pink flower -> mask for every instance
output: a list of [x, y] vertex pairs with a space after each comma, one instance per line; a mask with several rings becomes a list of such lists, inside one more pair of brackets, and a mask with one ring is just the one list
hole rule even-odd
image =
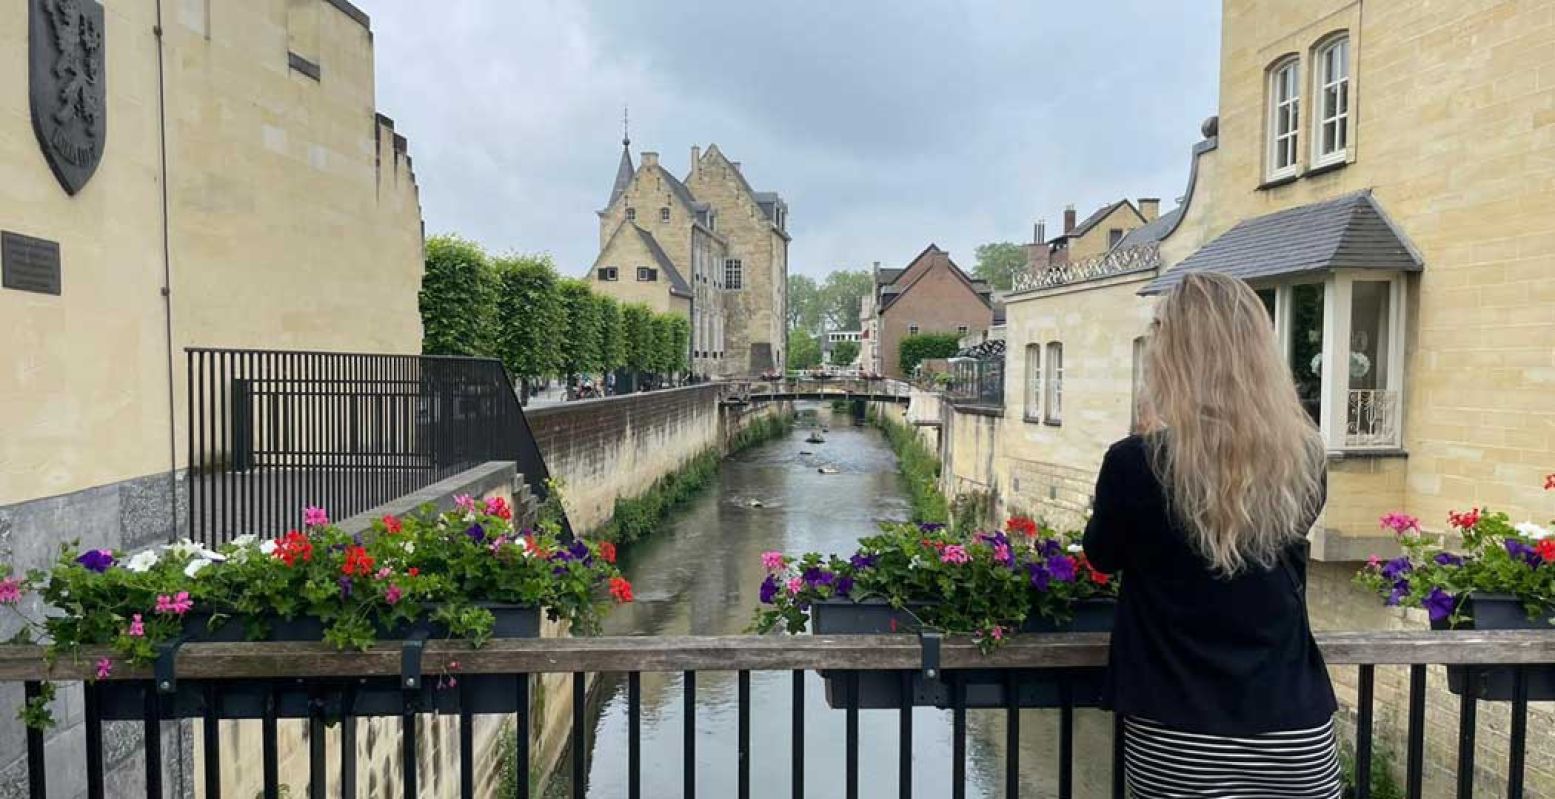
[[402, 589], [396, 585], [390, 585], [385, 593], [385, 599], [389, 605], [394, 605], [402, 598], [403, 594]]
[[789, 580], [787, 584], [788, 592], [792, 595], [796, 595], [803, 589], [803, 580], [797, 576]]
[[165, 595], [158, 595], [155, 610], [158, 613], [182, 616], [192, 608], [193, 604], [187, 591], [179, 593], [172, 597]]
[[1417, 518], [1401, 512], [1390, 512], [1380, 517], [1380, 526], [1385, 529], [1391, 529], [1398, 535], [1403, 535], [1410, 532], [1417, 533], [1421, 532]]
[[781, 552], [775, 551], [768, 551], [761, 554], [761, 561], [764, 569], [770, 572], [780, 571], [785, 568], [784, 557]]
[[386, 566], [379, 569], [376, 573], [376, 578], [380, 580], [386, 579], [392, 575], [392, 569]]
[[133, 615], [128, 631], [128, 635], [132, 637], [144, 637], [144, 627], [142, 615], [137, 613]]
[[1367, 559], [1367, 567], [1374, 569], [1380, 568], [1382, 562], [1380, 556], [1373, 554]]
[[304, 525], [310, 527], [317, 527], [329, 524], [329, 519], [326, 511], [320, 507], [312, 506], [307, 506], [304, 511]]
[[1005, 636], [1005, 632], [1002, 626], [996, 625], [992, 628], [990, 635], [996, 641], [1002, 640]]
[[475, 504], [473, 498], [467, 494], [459, 494], [454, 497], [454, 504], [459, 510], [467, 512], [475, 512]]
[[96, 675], [98, 680], [102, 680], [106, 679], [111, 675], [113, 667], [113, 661], [107, 658], [101, 658], [96, 665]]
[[995, 545], [993, 557], [996, 563], [1005, 564], [1010, 564], [1013, 560], [1013, 555], [1008, 545], [1000, 543]]
[[952, 544], [944, 547], [941, 553], [941, 562], [949, 564], [964, 564], [970, 562], [971, 559], [964, 546], [957, 544]]
[[0, 579], [0, 604], [7, 605], [16, 605], [21, 600], [20, 581], [14, 578], [8, 578]]

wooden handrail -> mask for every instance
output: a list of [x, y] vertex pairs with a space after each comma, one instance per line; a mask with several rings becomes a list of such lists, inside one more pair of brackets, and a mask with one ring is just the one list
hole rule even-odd
[[[808, 669], [918, 669], [923, 662], [917, 637], [900, 634], [824, 636], [673, 636], [498, 640], [478, 650], [456, 640], [428, 642], [422, 664], [430, 673], [457, 659], [461, 674], [493, 674], [592, 672], [769, 671]], [[1329, 664], [1469, 664], [1488, 665], [1555, 664], [1555, 630], [1521, 631], [1402, 631], [1317, 633], [1317, 640]], [[398, 643], [386, 640], [365, 651], [342, 651], [322, 643], [213, 643], [184, 645], [176, 657], [176, 674], [185, 679], [336, 678], [399, 675], [402, 655]], [[1097, 667], [1107, 662], [1108, 636], [1099, 632], [1015, 636], [986, 657], [968, 639], [950, 638], [942, 645], [941, 664], [944, 669]], [[113, 656], [106, 648], [92, 648], [49, 665], [40, 646], [0, 646], [0, 681], [93, 679], [98, 658]], [[111, 679], [149, 679], [150, 669], [118, 664]]]

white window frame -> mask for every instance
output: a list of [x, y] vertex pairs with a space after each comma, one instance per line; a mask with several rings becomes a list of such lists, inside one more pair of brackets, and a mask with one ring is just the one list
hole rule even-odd
[[657, 282], [657, 277], [656, 271], [652, 268], [640, 265], [637, 269], [637, 280], [640, 282]]
[[1043, 422], [1047, 424], [1056, 426], [1062, 423], [1063, 343], [1058, 341], [1049, 341], [1045, 348], [1045, 362], [1047, 377], [1045, 389]]
[[1044, 394], [1043, 377], [1043, 366], [1044, 344], [1037, 342], [1027, 344], [1025, 357], [1026, 375], [1023, 419], [1030, 422], [1040, 422], [1042, 418], [1042, 402]]
[[625, 211], [625, 216], [627, 221], [635, 222], [636, 218], [636, 211], [635, 207], [627, 207]]
[[[1312, 161], [1314, 166], [1324, 166], [1344, 162], [1348, 157], [1350, 110], [1354, 104], [1349, 34], [1339, 34], [1326, 41], [1314, 52], [1314, 69]], [[1336, 143], [1340, 145], [1331, 151], [1324, 151], [1324, 132], [1330, 125], [1334, 127]], [[1344, 101], [1329, 108], [1330, 90], [1336, 100], [1342, 96]], [[1337, 60], [1332, 59], [1336, 51], [1340, 55]]]
[[[1267, 128], [1268, 141], [1267, 170], [1269, 179], [1279, 179], [1297, 174], [1300, 168], [1300, 103], [1301, 95], [1300, 60], [1298, 56], [1290, 56], [1275, 63], [1268, 71], [1268, 97]], [[1288, 109], [1289, 129], [1281, 129], [1279, 123], [1281, 109]], [[1282, 155], [1289, 155], [1289, 164], [1280, 164]], [[1289, 90], [1289, 96], [1281, 94], [1282, 88]]]
[[619, 272], [618, 267], [612, 266], [608, 266], [599, 268], [597, 276], [601, 282], [614, 282], [619, 280]]
[[724, 263], [724, 288], [732, 290], [743, 290], [743, 264], [741, 259], [735, 258], [725, 258]]
[[669, 207], [665, 206], [660, 208], [660, 221], [668, 223], [671, 219], [671, 211]]

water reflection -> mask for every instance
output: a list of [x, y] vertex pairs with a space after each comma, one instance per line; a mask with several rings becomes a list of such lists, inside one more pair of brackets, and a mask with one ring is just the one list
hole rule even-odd
[[[636, 602], [614, 612], [605, 625], [608, 635], [733, 634], [747, 629], [762, 576], [758, 555], [764, 550], [847, 552], [882, 519], [905, 519], [908, 506], [889, 447], [874, 429], [852, 427], [846, 416], [821, 410], [827, 443], [805, 444], [808, 427], [801, 425], [788, 437], [744, 453], [722, 464], [719, 484], [688, 504], [651, 540], [634, 546], [622, 563], [635, 587]], [[696, 768], [699, 797], [735, 796], [737, 770], [737, 685], [734, 673], [699, 672], [696, 687]], [[682, 788], [683, 690], [681, 675], [642, 675], [642, 796], [679, 797]], [[792, 676], [786, 673], [752, 674], [752, 797], [790, 797]], [[588, 797], [627, 797], [627, 704], [625, 681], [606, 677], [599, 684], [589, 716], [592, 721]], [[845, 762], [844, 713], [826, 708], [822, 680], [806, 673], [805, 784], [807, 797], [841, 797]], [[861, 796], [897, 796], [898, 713], [866, 710], [860, 720]], [[917, 797], [949, 796], [951, 738], [949, 712], [919, 708], [914, 715], [914, 784]], [[1003, 711], [969, 711], [969, 797], [1004, 796], [1005, 732]], [[1021, 717], [1021, 796], [1056, 796], [1057, 713], [1025, 710]], [[1110, 716], [1078, 712], [1075, 787], [1077, 796], [1106, 796], [1110, 769]], [[563, 796], [568, 769], [562, 768], [551, 793]]]

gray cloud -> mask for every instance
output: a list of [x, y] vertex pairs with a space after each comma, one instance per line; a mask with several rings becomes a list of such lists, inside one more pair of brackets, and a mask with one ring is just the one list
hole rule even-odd
[[897, 265], [934, 240], [968, 266], [974, 246], [990, 240], [1027, 240], [1036, 217], [1055, 221], [1071, 201], [1084, 213], [1120, 196], [1158, 195], [1168, 204], [1181, 192], [1199, 121], [1216, 110], [1220, 4], [1211, 0], [1100, 0], [1091, 3], [897, 0], [807, 0], [785, 3], [577, 0], [357, 0], [374, 17], [379, 105], [411, 140], [429, 232], [459, 231], [497, 251], [550, 251], [569, 274], [584, 271], [598, 248], [595, 211], [605, 202], [619, 152], [621, 106], [631, 105], [633, 150], [658, 150], [669, 167], [684, 172], [692, 145], [715, 142], [744, 167], [757, 189], [780, 191], [791, 204], [792, 267], [809, 275], [879, 261]]

